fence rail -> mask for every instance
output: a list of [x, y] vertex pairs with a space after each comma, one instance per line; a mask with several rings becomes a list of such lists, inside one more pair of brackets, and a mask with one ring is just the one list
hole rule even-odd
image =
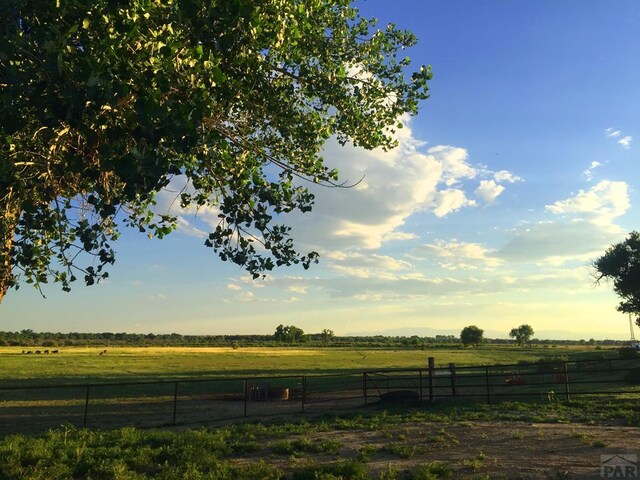
[[640, 359], [617, 359], [593, 361], [559, 361], [481, 366], [436, 366], [434, 358], [430, 358], [426, 368], [381, 370], [317, 375], [262, 376], [238, 378], [211, 378], [107, 383], [99, 384], [29, 385], [0, 387], [0, 436], [12, 433], [37, 433], [65, 424], [81, 427], [110, 428], [122, 426], [155, 426], [208, 424], [247, 417], [258, 418], [307, 412], [321, 413], [344, 409], [359, 408], [371, 403], [397, 400], [436, 401], [463, 399], [474, 399], [491, 403], [511, 398], [535, 398], [570, 401], [574, 396], [587, 395], [640, 394]]
[[582, 395], [630, 394], [640, 394], [640, 359], [607, 359], [609, 360], [557, 361], [481, 366], [458, 366], [451, 364], [445, 367], [436, 367], [432, 362], [427, 369], [409, 370], [388, 370], [365, 372], [365, 400], [383, 400], [390, 394], [390, 398], [401, 398], [400, 392], [404, 392], [406, 398], [428, 399], [432, 401], [438, 399], [473, 398], [482, 399], [488, 403], [502, 399], [514, 397], [522, 397], [571, 400], [571, 396]]

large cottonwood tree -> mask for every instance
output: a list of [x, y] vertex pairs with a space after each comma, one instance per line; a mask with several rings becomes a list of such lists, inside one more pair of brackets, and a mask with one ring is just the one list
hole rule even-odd
[[[617, 307], [618, 311], [640, 317], [640, 232], [632, 231], [624, 241], [613, 245], [599, 258], [593, 262], [594, 273], [597, 284], [604, 279], [612, 282], [614, 292], [619, 296], [621, 300]], [[640, 324], [640, 318], [636, 318], [636, 323]]]
[[460, 335], [460, 339], [464, 346], [472, 346], [477, 349], [484, 340], [483, 333], [484, 335], [484, 330], [474, 325], [463, 327]]
[[516, 343], [520, 346], [524, 346], [527, 342], [531, 347], [531, 340], [534, 334], [534, 330], [529, 324], [524, 324], [512, 329], [509, 334], [510, 337], [515, 339]]
[[115, 261], [113, 242], [118, 236], [118, 226], [127, 225], [159, 238], [175, 229], [175, 217], [153, 213], [154, 197], [178, 174], [187, 178], [190, 187], [176, 195], [180, 206], [211, 206], [219, 209], [219, 224], [205, 242], [225, 260], [236, 262], [256, 277], [278, 265], [316, 262], [317, 253], [297, 253], [281, 217], [285, 212], [310, 210], [314, 200], [302, 179], [329, 185], [337, 183], [337, 173], [327, 168], [319, 152], [329, 136], [367, 148], [394, 147], [393, 131], [404, 113], [417, 114], [418, 102], [428, 97], [429, 67], [407, 73], [410, 61], [401, 50], [414, 44], [416, 37], [391, 25], [377, 30], [374, 20], [362, 18], [348, 0], [3, 0], [0, 9], [0, 301], [11, 284], [57, 281], [66, 291], [78, 275], [89, 285], [106, 276], [105, 267]]

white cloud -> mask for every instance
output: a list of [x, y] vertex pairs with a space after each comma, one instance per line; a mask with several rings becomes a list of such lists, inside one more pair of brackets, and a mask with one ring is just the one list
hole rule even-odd
[[599, 183], [587, 191], [581, 190], [573, 197], [565, 200], [559, 201], [545, 207], [549, 211], [557, 215], [567, 214], [576, 215], [582, 218], [586, 218], [598, 223], [610, 224], [611, 220], [624, 214], [630, 206], [628, 194], [628, 185], [624, 182], [615, 182], [604, 180]]
[[438, 276], [413, 278], [397, 277], [392, 279], [371, 277], [357, 279], [345, 277], [317, 282], [317, 286], [334, 298], [347, 298], [364, 302], [375, 301], [421, 301], [428, 300], [430, 305], [434, 300], [444, 300], [459, 305], [469, 301], [475, 304], [482, 298], [502, 298], [505, 293], [511, 296], [524, 292], [545, 291], [561, 292], [565, 294], [574, 292], [578, 289], [591, 288], [592, 281], [588, 273], [588, 267], [579, 267], [574, 269], [564, 270], [555, 269], [533, 273], [518, 272], [516, 276], [505, 274], [484, 275], [483, 271], [474, 276], [465, 271], [457, 277], [451, 276]]
[[349, 258], [349, 254], [343, 251], [329, 251], [323, 256], [326, 258], [341, 261], [347, 260]]
[[412, 263], [386, 255], [368, 254], [354, 252], [347, 256], [338, 256], [334, 255], [330, 257], [331, 261], [327, 267], [332, 271], [349, 277], [368, 278], [384, 278], [391, 279], [398, 278], [400, 272], [405, 272], [412, 269]]
[[179, 231], [187, 235], [198, 237], [204, 237], [208, 234], [200, 229], [196, 227], [191, 223], [183, 216], [179, 215], [177, 218], [177, 226]]
[[433, 213], [438, 217], [443, 217], [464, 207], [469, 206], [477, 206], [474, 200], [468, 200], [464, 191], [459, 189], [445, 189], [447, 190], [442, 190], [436, 193], [433, 203]]
[[622, 145], [625, 149], [629, 149], [631, 144], [632, 138], [631, 136], [626, 136], [616, 141], [618, 144]]
[[601, 167], [602, 165], [600, 162], [596, 161], [592, 161], [587, 169], [583, 171], [583, 175], [586, 180], [589, 181], [593, 180], [593, 173], [595, 169]]
[[628, 195], [628, 185], [624, 182], [605, 181], [600, 182], [588, 190], [581, 190], [574, 196], [546, 206], [546, 210], [556, 215], [568, 217], [568, 221], [548, 221], [526, 226], [517, 230], [512, 239], [497, 252], [497, 256], [506, 260], [521, 262], [544, 262], [551, 265], [561, 265], [571, 261], [587, 262], [603, 252], [606, 247], [617, 241], [624, 232], [622, 228], [612, 223], [614, 219], [624, 214], [630, 206]]
[[243, 291], [235, 297], [234, 296], [234, 301], [244, 302], [242, 303], [252, 302], [254, 299], [255, 295], [253, 292], [249, 291]]
[[236, 281], [242, 283], [246, 287], [254, 288], [255, 289], [259, 289], [264, 288], [273, 282], [273, 278], [269, 276], [262, 278], [258, 280], [254, 280], [251, 275], [246, 274], [234, 279]]
[[[470, 198], [476, 185], [472, 187], [469, 181], [476, 178], [492, 178], [495, 174], [484, 166], [471, 164], [466, 148], [448, 145], [437, 145], [422, 151], [425, 142], [415, 137], [409, 123], [395, 134], [399, 144], [397, 148], [387, 151], [379, 149], [369, 151], [349, 145], [341, 146], [333, 139], [326, 143], [323, 154], [327, 166], [338, 169], [340, 181], [350, 183], [361, 182], [353, 188], [339, 189], [310, 186], [316, 197], [313, 211], [304, 215], [295, 213], [282, 220], [293, 227], [292, 234], [298, 246], [319, 251], [325, 258], [328, 252], [349, 249], [378, 249], [386, 242], [415, 239], [416, 235], [406, 223], [413, 214], [428, 212], [440, 218], [450, 215], [464, 208], [476, 206], [476, 201]], [[511, 182], [518, 177], [502, 170], [497, 176]]]
[[608, 128], [604, 130], [607, 138], [616, 138], [620, 136], [621, 135], [621, 131], [619, 130], [615, 130], [612, 128]]
[[510, 172], [505, 170], [501, 170], [493, 174], [494, 180], [497, 182], [501, 182], [514, 183], [522, 181], [522, 179]]
[[198, 207], [194, 205], [183, 208], [180, 205], [180, 195], [183, 193], [194, 193], [195, 190], [185, 175], [175, 175], [171, 179], [168, 185], [161, 191], [155, 197], [156, 204], [152, 211], [160, 215], [173, 215], [177, 216], [177, 223], [178, 231], [187, 235], [198, 237], [203, 237], [207, 235], [207, 232], [213, 231], [219, 222], [218, 214], [221, 212], [217, 207], [211, 206], [204, 206]]
[[406, 241], [420, 238], [416, 234], [407, 232], [393, 231], [388, 233], [383, 236], [383, 242], [398, 241]]
[[467, 163], [468, 157], [468, 153], [466, 149], [457, 147], [440, 145], [431, 148], [427, 150], [427, 154], [432, 155], [441, 159], [443, 170], [443, 178], [444, 182], [447, 186], [451, 186], [457, 183], [462, 179], [473, 178], [478, 174], [478, 169], [472, 166]]
[[622, 131], [611, 128], [606, 128], [605, 133], [606, 137], [612, 140], [614, 140], [625, 149], [629, 149], [633, 138], [632, 136], [628, 135], [623, 136]]
[[479, 187], [475, 191], [475, 195], [480, 198], [487, 203], [491, 203], [506, 189], [502, 185], [498, 185], [494, 180], [481, 180]]
[[495, 267], [502, 264], [502, 260], [494, 256], [492, 251], [477, 243], [460, 242], [455, 240], [448, 242], [440, 241], [430, 244], [423, 245], [412, 252], [412, 256], [419, 258], [427, 258], [430, 256], [440, 259], [440, 264], [443, 268], [452, 270], [461, 269], [475, 269], [479, 267]]
[[301, 285], [297, 284], [299, 285], [290, 285], [285, 289], [288, 291], [295, 292], [293, 293], [305, 294], [307, 293], [308, 285]]
[[232, 283], [230, 283], [226, 285], [227, 289], [235, 291], [239, 291], [243, 289], [239, 285]]
[[623, 232], [621, 228], [615, 225], [601, 225], [585, 220], [575, 220], [569, 223], [549, 222], [541, 222], [517, 231], [511, 240], [496, 253], [499, 258], [512, 262], [542, 262], [554, 265], [560, 265], [569, 261], [588, 262], [597, 255], [602, 253], [606, 247], [618, 240]]
[[[326, 257], [328, 252], [349, 249], [376, 249], [386, 242], [417, 239], [417, 235], [403, 227], [407, 219], [415, 213], [427, 211], [440, 218], [454, 213], [464, 208], [476, 206], [476, 201], [468, 198], [468, 179], [494, 177], [495, 180], [481, 180], [476, 194], [488, 202], [501, 193], [505, 188], [496, 184], [498, 180], [511, 183], [519, 181], [518, 177], [505, 170], [494, 173], [485, 167], [472, 165], [466, 148], [447, 145], [438, 145], [421, 152], [426, 142], [415, 138], [408, 122], [405, 118], [406, 126], [395, 133], [400, 146], [389, 151], [378, 149], [369, 151], [349, 145], [341, 146], [333, 139], [326, 143], [323, 153], [327, 166], [338, 169], [341, 182], [356, 184], [353, 188], [329, 188], [313, 185], [309, 187], [316, 196], [312, 213], [304, 214], [294, 212], [277, 220], [293, 227], [292, 235], [301, 250], [318, 250]], [[217, 226], [219, 210], [214, 207], [181, 209], [179, 205], [179, 195], [183, 192], [192, 192], [193, 188], [183, 174], [172, 178], [166, 189], [158, 194], [156, 212], [178, 215], [179, 232], [200, 237]]]

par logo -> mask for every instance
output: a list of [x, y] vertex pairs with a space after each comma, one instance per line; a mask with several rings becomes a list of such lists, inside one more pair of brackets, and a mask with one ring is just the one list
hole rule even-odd
[[638, 479], [638, 464], [637, 455], [629, 454], [616, 454], [614, 455], [601, 455], [601, 475], [604, 478], [619, 479]]

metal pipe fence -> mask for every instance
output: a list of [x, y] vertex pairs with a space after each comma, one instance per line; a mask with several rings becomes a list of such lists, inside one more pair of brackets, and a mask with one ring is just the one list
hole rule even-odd
[[447, 400], [468, 399], [491, 403], [510, 399], [535, 398], [570, 401], [574, 396], [589, 395], [640, 394], [640, 359], [617, 359], [594, 361], [558, 361], [481, 366], [436, 366], [434, 358], [430, 358], [426, 368], [395, 369], [315, 375], [260, 376], [237, 378], [211, 378], [151, 381], [56, 385], [28, 385], [0, 387], [0, 435], [15, 433], [38, 433], [67, 424], [92, 428], [115, 428], [123, 426], [153, 427], [211, 424], [245, 418], [261, 418], [303, 413], [334, 412], [338, 409], [354, 409], [378, 402], [405, 400], [431, 402]]
[[[427, 398], [431, 401], [461, 398], [474, 398], [488, 403], [511, 398], [541, 398], [570, 401], [574, 395], [640, 394], [640, 358], [634, 359], [619, 359], [571, 361], [558, 360], [554, 361], [480, 366], [457, 366], [451, 363], [445, 367], [435, 367], [435, 361], [425, 369], [383, 370], [364, 372], [365, 403], [390, 398]], [[429, 378], [426, 386], [422, 378]]]

